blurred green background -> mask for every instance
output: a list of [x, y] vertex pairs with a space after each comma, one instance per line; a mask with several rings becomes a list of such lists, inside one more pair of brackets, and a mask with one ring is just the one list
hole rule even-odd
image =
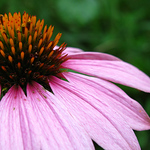
[[[25, 11], [32, 15], [36, 15], [38, 19], [44, 19], [46, 25], [55, 25], [54, 34], [53, 38], [58, 32], [62, 32], [62, 37], [59, 43], [66, 42], [68, 46], [81, 48], [86, 51], [94, 51], [103, 52], [115, 55], [123, 60], [132, 64], [136, 66], [150, 76], [150, 9], [150, 0], [42, 0], [44, 1], [36, 0], [1, 0], [0, 5], [0, 13], [2, 14], [10, 12], [12, 13], [20, 11], [22, 13]], [[130, 96], [140, 102], [150, 116], [150, 94], [138, 91], [137, 90], [121, 86]], [[136, 134], [140, 143], [142, 150], [150, 150], [150, 131], [143, 131], [141, 132], [136, 132]], [[102, 149], [96, 145], [96, 149], [99, 150]]]

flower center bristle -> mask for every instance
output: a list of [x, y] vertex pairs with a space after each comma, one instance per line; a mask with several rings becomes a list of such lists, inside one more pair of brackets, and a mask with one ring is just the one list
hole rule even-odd
[[50, 40], [53, 32], [54, 26], [47, 28], [47, 24], [43, 29], [44, 24], [44, 20], [40, 21], [39, 19], [36, 23], [36, 16], [29, 16], [26, 12], [21, 16], [20, 12], [18, 13], [14, 13], [12, 17], [11, 13], [0, 16], [0, 83], [2, 87], [8, 89], [15, 84], [21, 86], [24, 90], [27, 84], [33, 80], [39, 83], [48, 89], [49, 86], [48, 81], [48, 76], [52, 75], [56, 75], [61, 72], [61, 64], [67, 60], [66, 55], [61, 54], [65, 48], [66, 44], [64, 43], [58, 48], [54, 50], [54, 48], [57, 44], [61, 36], [61, 33], [58, 33], [53, 41]]

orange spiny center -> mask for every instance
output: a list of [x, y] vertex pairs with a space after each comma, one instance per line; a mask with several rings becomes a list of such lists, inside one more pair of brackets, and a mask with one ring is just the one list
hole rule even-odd
[[51, 74], [57, 76], [57, 74], [61, 72], [61, 64], [67, 60], [67, 55], [63, 55], [62, 51], [63, 52], [65, 48], [66, 44], [64, 42], [59, 48], [55, 49], [54, 48], [58, 43], [61, 36], [61, 32], [57, 34], [53, 41], [50, 40], [52, 36], [54, 28], [52, 25], [47, 28], [47, 24], [44, 28], [44, 20], [40, 20], [36, 21], [36, 16], [30, 16], [25, 11], [21, 17], [20, 11], [19, 13], [9, 14], [0, 15], [0, 83], [2, 87], [9, 88], [15, 84], [21, 86], [24, 90], [28, 82], [33, 80], [41, 84], [46, 88], [49, 86], [48, 82], [48, 78]]

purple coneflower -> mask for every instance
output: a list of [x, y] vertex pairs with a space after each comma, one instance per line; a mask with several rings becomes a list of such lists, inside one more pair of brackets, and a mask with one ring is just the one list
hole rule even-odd
[[88, 150], [95, 149], [92, 140], [105, 149], [116, 150], [124, 149], [125, 150], [139, 150], [140, 146], [133, 130], [150, 130], [150, 118], [140, 104], [131, 98], [118, 87], [111, 82], [117, 83], [132, 87], [146, 92], [150, 92], [150, 78], [142, 72], [133, 66], [111, 55], [102, 53], [90, 52], [85, 52], [76, 48], [65, 48], [67, 44], [63, 43], [60, 47], [56, 46], [61, 36], [59, 32], [53, 41], [50, 40], [53, 32], [54, 27], [44, 27], [44, 20], [36, 22], [36, 16], [31, 16], [26, 13], [21, 17], [20, 13], [14, 13], [12, 17], [11, 13], [8, 15], [0, 15], [0, 87], [1, 91], [0, 114], [0, 149], [3, 150], [62, 150], [69, 150], [73, 149], [80, 150]]

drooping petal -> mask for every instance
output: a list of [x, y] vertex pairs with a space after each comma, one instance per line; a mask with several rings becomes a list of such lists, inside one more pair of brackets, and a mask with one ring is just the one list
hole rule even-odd
[[88, 93], [92, 95], [100, 101], [107, 104], [108, 105], [113, 109], [120, 113], [122, 116], [131, 127], [132, 128], [136, 130], [146, 130], [150, 129], [150, 118], [142, 107], [139, 103], [132, 99], [123, 91], [120, 88], [113, 84], [107, 81], [93, 77], [91, 77], [75, 73], [68, 72], [64, 72], [63, 74], [68, 81], [74, 84], [74, 86], [78, 89], [82, 90], [86, 93]]
[[65, 150], [69, 149], [70, 150], [74, 149], [78, 150], [79, 149], [83, 150], [86, 149], [90, 150], [94, 149], [93, 143], [87, 134], [72, 117], [67, 111], [67, 110], [64, 105], [61, 104], [60, 100], [59, 100], [51, 93], [43, 89], [43, 87], [38, 84], [39, 83], [33, 82], [33, 87], [32, 85], [28, 85], [27, 89], [27, 93], [28, 99], [31, 103], [33, 109], [35, 113], [35, 117], [37, 121], [36, 124], [39, 124], [41, 132], [41, 140], [40, 138], [41, 144], [41, 149], [45, 150], [49, 149], [60, 150]]
[[74, 70], [85, 74], [97, 77], [102, 78], [106, 80], [110, 80], [110, 81], [114, 82], [128, 86], [141, 90], [146, 92], [150, 92], [150, 78], [145, 74], [141, 71], [135, 67], [125, 62], [121, 61], [115, 61], [97, 60], [86, 60], [70, 59], [63, 63], [63, 67], [66, 68]]
[[69, 58], [74, 59], [79, 59], [79, 61], [82, 59], [97, 60], [108, 60], [121, 61], [120, 59], [114, 56], [108, 54], [95, 52], [81, 52], [79, 53], [73, 53], [68, 55]]
[[[96, 60], [96, 59], [100, 60], [117, 60], [119, 61], [120, 59], [114, 56], [108, 54], [96, 52], [82, 52], [84, 51], [78, 48], [68, 47], [63, 51], [64, 54], [68, 54], [68, 57], [72, 59], [88, 59], [93, 60], [91, 59]], [[59, 46], [55, 47], [55, 48], [59, 48], [57, 47]]]
[[140, 149], [138, 142], [134, 133], [132, 130], [123, 118], [115, 111], [109, 107], [104, 103], [97, 103], [97, 101], [93, 96], [89, 95], [83, 91], [81, 90], [76, 89], [72, 84], [66, 81], [61, 80], [55, 77], [51, 77], [50, 80], [50, 85], [55, 95], [64, 103], [71, 115], [76, 117], [94, 141], [95, 141], [101, 146], [105, 149], [113, 149], [117, 150], [121, 149], [136, 150]]
[[78, 48], [68, 47], [63, 51], [63, 53], [71, 55], [69, 54], [73, 54], [82, 52], [84, 51]]

